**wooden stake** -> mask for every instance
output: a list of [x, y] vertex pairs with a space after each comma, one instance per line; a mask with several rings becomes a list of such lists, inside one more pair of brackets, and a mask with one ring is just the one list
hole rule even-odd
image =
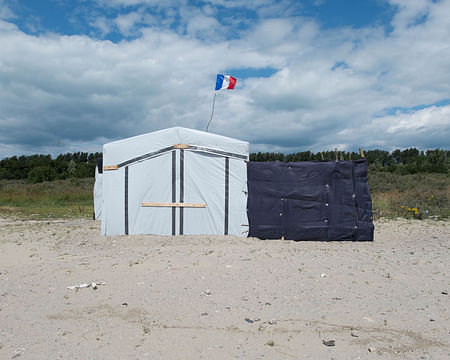
[[362, 148], [358, 149], [360, 150], [360, 154], [362, 158], [365, 158], [365, 156], [364, 152]]

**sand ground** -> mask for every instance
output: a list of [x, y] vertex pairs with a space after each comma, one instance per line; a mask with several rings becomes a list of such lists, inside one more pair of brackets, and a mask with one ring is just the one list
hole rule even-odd
[[[84, 220], [25, 221], [0, 219], [0, 359], [317, 359], [450, 359], [450, 222], [391, 220], [377, 221], [374, 243], [265, 241], [249, 238], [210, 236], [182, 236], [170, 237], [152, 236], [100, 237], [100, 222]], [[91, 282], [105, 282], [95, 290], [91, 287], [70, 291], [67, 286]], [[322, 341], [334, 340], [334, 346], [325, 346]]]

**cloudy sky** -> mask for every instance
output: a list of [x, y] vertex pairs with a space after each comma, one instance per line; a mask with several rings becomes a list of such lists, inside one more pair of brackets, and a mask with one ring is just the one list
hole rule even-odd
[[388, 149], [414, 147], [425, 149], [450, 148], [450, 0], [158, 0], [0, 0], [0, 158], [13, 155], [43, 153], [55, 154], [72, 151], [101, 151], [102, 143], [174, 126], [180, 126], [204, 130], [211, 114], [216, 74], [221, 73], [238, 77], [236, 89], [217, 91], [215, 113], [209, 131], [249, 141], [252, 151], [317, 151], [329, 149], [354, 150], [360, 147]]

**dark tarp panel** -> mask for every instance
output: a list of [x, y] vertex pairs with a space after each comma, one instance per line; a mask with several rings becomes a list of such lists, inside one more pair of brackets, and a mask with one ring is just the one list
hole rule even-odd
[[99, 174], [102, 174], [103, 172], [103, 159], [101, 158], [97, 158], [96, 163], [97, 169]]
[[374, 228], [372, 220], [371, 200], [367, 178], [367, 160], [363, 159], [358, 161], [318, 162], [249, 162], [247, 167], [248, 177], [248, 190], [247, 213], [249, 221], [249, 237], [257, 237], [263, 239], [279, 239], [283, 238], [293, 240], [319, 240], [324, 241], [335, 240], [372, 241]]

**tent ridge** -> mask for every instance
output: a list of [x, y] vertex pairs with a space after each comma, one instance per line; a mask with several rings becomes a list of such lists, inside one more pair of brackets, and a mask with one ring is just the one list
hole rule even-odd
[[178, 149], [190, 150], [208, 153], [221, 156], [226, 157], [236, 158], [240, 160], [247, 160], [249, 156], [239, 154], [201, 146], [195, 145], [181, 144], [184, 146], [180, 148], [180, 144], [176, 144], [171, 146], [139, 156], [123, 162], [117, 165], [107, 166], [104, 167], [105, 170], [118, 169], [132, 164], [138, 162], [143, 161], [168, 152]]

